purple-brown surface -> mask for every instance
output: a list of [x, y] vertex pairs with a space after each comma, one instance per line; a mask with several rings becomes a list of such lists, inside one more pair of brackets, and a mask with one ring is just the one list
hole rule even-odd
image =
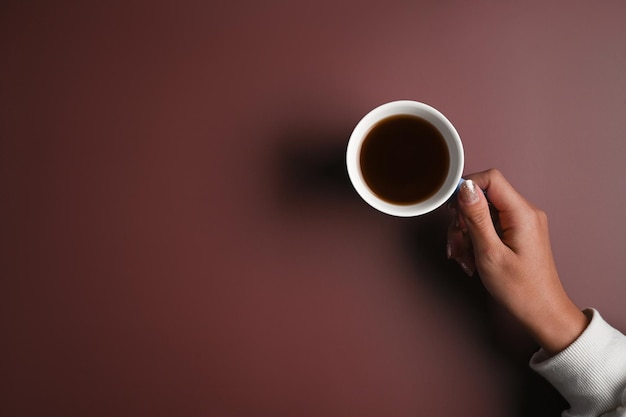
[[387, 100], [415, 99], [436, 107], [453, 122], [465, 143], [467, 172], [499, 167], [517, 188], [550, 216], [553, 247], [564, 285], [580, 307], [596, 307], [617, 329], [626, 330], [625, 184], [626, 126], [626, 4], [622, 2], [530, 2], [504, 6], [501, 2], [349, 1], [274, 1], [3, 2], [0, 8], [0, 295], [0, 414], [8, 416], [448, 416], [557, 415], [563, 404], [525, 365], [535, 346], [487, 296], [479, 284], [445, 259], [446, 209], [416, 219], [397, 219], [373, 211], [350, 188], [342, 160], [351, 129], [366, 112]]

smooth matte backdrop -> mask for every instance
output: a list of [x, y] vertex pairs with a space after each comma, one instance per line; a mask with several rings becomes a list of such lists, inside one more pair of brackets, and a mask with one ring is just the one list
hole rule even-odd
[[498, 167], [525, 196], [549, 214], [555, 256], [564, 285], [580, 308], [595, 307], [617, 328], [626, 331], [626, 225], [623, 212], [626, 205], [626, 3], [619, 1], [490, 2], [394, 0], [240, 1], [8, 1], [0, 7], [0, 415], [25, 416], [557, 416], [566, 405], [555, 391], [528, 369], [527, 362], [536, 346], [487, 295], [476, 278], [469, 278], [445, 256], [445, 235], [450, 216], [445, 207], [421, 218], [398, 219], [376, 212], [360, 200], [347, 181], [343, 155], [352, 128], [372, 107], [396, 99], [422, 100], [443, 112], [458, 129], [466, 149], [466, 173]]

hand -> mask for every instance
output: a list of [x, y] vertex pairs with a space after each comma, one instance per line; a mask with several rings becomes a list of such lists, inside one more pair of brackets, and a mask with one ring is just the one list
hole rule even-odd
[[[493, 297], [513, 314], [549, 354], [557, 353], [573, 342], [587, 326], [588, 320], [567, 295], [561, 284], [553, 258], [549, 237], [547, 216], [521, 196], [496, 169], [467, 176], [458, 193], [456, 220], [449, 230], [448, 241], [448, 257], [456, 259], [470, 276], [477, 270], [483, 284]], [[489, 202], [498, 212], [500, 234], [496, 229], [490, 214]]]

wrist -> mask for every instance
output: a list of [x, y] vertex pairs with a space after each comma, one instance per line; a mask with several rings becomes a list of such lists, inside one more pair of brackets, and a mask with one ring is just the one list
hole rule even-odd
[[588, 325], [589, 319], [566, 295], [563, 299], [550, 303], [541, 311], [536, 313], [522, 321], [534, 339], [541, 347], [545, 351], [550, 355], [554, 355], [565, 349], [570, 345], [581, 335]]

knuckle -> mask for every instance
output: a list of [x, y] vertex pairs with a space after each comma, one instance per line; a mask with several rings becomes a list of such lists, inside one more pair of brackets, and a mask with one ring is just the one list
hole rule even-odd
[[496, 168], [491, 168], [486, 171], [489, 177], [494, 178], [502, 178], [503, 176], [503, 175], [500, 170], [499, 170]]
[[548, 223], [548, 217], [546, 212], [542, 210], [538, 209], [535, 209], [533, 215], [534, 213], [534, 215], [533, 219], [535, 224], [540, 227], [547, 227]]
[[483, 229], [491, 225], [492, 222], [489, 213], [484, 210], [475, 211], [472, 215], [468, 217], [466, 221], [470, 222], [473, 225], [477, 228]]
[[538, 212], [537, 214], [539, 219], [541, 223], [547, 224], [548, 222], [548, 216], [546, 212], [542, 210], [538, 210]]

